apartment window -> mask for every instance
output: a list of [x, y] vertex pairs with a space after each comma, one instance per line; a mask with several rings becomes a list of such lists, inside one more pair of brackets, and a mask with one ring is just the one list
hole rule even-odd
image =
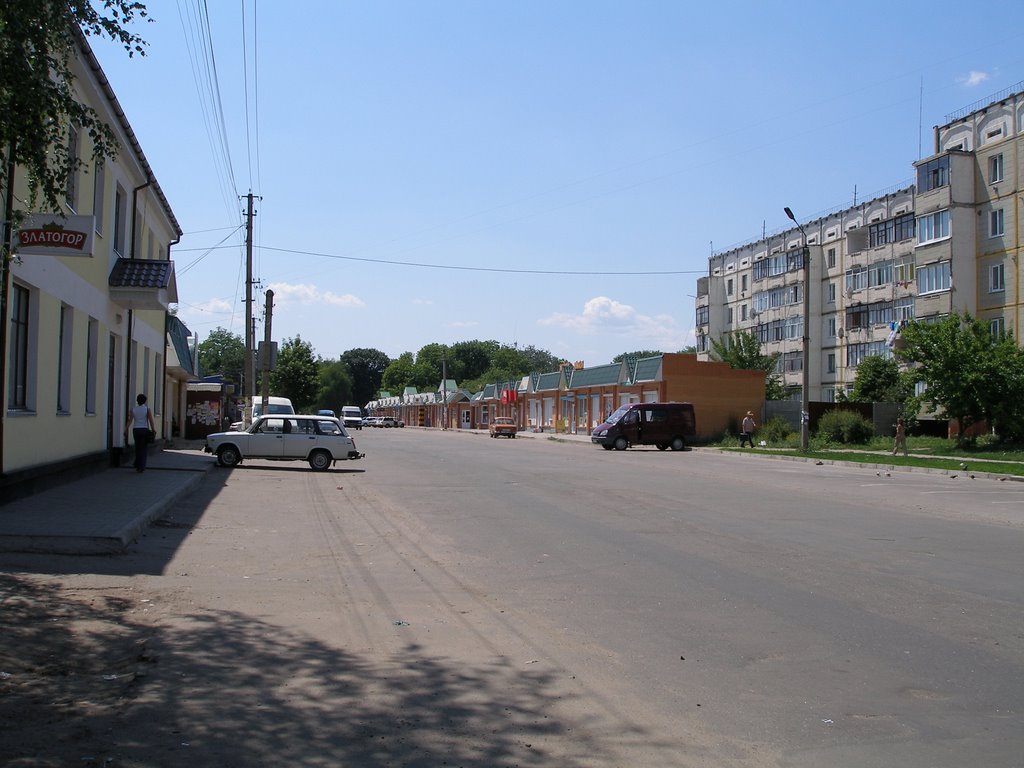
[[90, 318], [88, 324], [88, 332], [86, 348], [86, 380], [85, 403], [85, 414], [96, 414], [96, 391], [98, 364], [98, 340], [99, 324], [97, 320]]
[[734, 321], [734, 312], [732, 307], [727, 307], [726, 322], [731, 325]]
[[105, 207], [105, 165], [102, 159], [97, 159], [94, 165], [93, 213], [94, 217], [94, 229], [97, 234], [102, 234], [103, 230], [103, 222]]
[[901, 284], [901, 286], [906, 287], [915, 279], [915, 264], [912, 262], [902, 262], [894, 265], [893, 277], [895, 282]]
[[803, 324], [803, 316], [786, 318], [784, 328], [784, 338], [788, 340], [793, 340], [802, 338]]
[[868, 283], [869, 287], [878, 287], [891, 284], [893, 280], [893, 262], [888, 261], [873, 264], [868, 271]]
[[709, 306], [698, 306], [696, 309], [696, 326], [709, 325]]
[[744, 273], [741, 277], [741, 286], [740, 288], [742, 293], [746, 293], [748, 289], [748, 275]]
[[837, 323], [836, 318], [829, 318], [827, 324], [827, 334], [829, 338], [835, 338], [836, 336]]
[[916, 219], [914, 213], [908, 213], [896, 217], [892, 222], [892, 232], [893, 242], [899, 242], [914, 238], [916, 231]]
[[826, 387], [821, 389], [822, 397], [822, 402], [834, 403], [836, 394], [835, 388], [830, 387]]
[[741, 306], [741, 320], [745, 322], [748, 318], [748, 306], [749, 305], [745, 304]]
[[30, 294], [27, 288], [14, 284], [11, 291], [10, 350], [8, 381], [8, 409], [13, 410], [26, 410], [28, 406], [29, 323], [29, 306]]
[[58, 333], [57, 399], [57, 412], [61, 414], [70, 413], [72, 353], [73, 341], [73, 310], [70, 306], [62, 305], [60, 309]]
[[949, 181], [949, 155], [945, 155], [918, 166], [917, 179], [918, 192], [922, 193], [948, 185]]
[[846, 291], [849, 293], [867, 288], [868, 284], [868, 272], [867, 268], [862, 266], [849, 269], [845, 272], [846, 282]]
[[868, 315], [868, 321], [870, 326], [889, 325], [893, 322], [893, 307], [891, 303], [887, 302], [879, 302], [869, 306]]
[[162, 375], [163, 369], [163, 359], [161, 354], [155, 354], [154, 393], [152, 408], [155, 415], [159, 417], [162, 413], [163, 393], [163, 379]]
[[726, 283], [727, 287], [727, 292], [728, 297], [733, 295], [733, 279], [729, 278]]
[[125, 247], [127, 216], [126, 206], [127, 200], [124, 190], [118, 185], [115, 192], [114, 226], [113, 239], [113, 250], [115, 255], [119, 258], [125, 256]]
[[827, 356], [827, 373], [832, 374], [836, 372], [836, 353], [829, 353]]
[[836, 301], [836, 284], [833, 282], [829, 282], [827, 290], [827, 302], [833, 305]]
[[950, 219], [948, 210], [943, 210], [935, 213], [923, 216], [918, 219], [918, 244], [925, 244], [950, 237]]
[[846, 326], [848, 330], [858, 329], [867, 327], [869, 320], [869, 313], [867, 305], [858, 305], [846, 309]]
[[827, 255], [827, 264], [828, 268], [835, 268], [836, 264], [836, 248], [828, 248]]
[[885, 341], [867, 342], [869, 343], [849, 344], [847, 347], [847, 366], [853, 368], [857, 366], [866, 358], [870, 356], [878, 356], [888, 360], [892, 355], [892, 351], [888, 346]]
[[1004, 177], [1004, 163], [1002, 154], [998, 154], [989, 158], [988, 164], [989, 176], [989, 183], [994, 183], [1001, 182]]
[[1004, 235], [1004, 213], [1002, 208], [989, 211], [989, 237], [998, 237]]
[[1005, 334], [1005, 328], [1004, 319], [1000, 317], [990, 320], [989, 327], [991, 336], [995, 339], [1001, 339]]
[[894, 321], [898, 323], [909, 322], [913, 320], [915, 316], [914, 309], [914, 297], [911, 296], [896, 300], [894, 303], [894, 312], [893, 310]]
[[71, 211], [77, 211], [77, 189], [79, 158], [79, 134], [77, 129], [73, 125], [69, 129], [67, 150], [69, 170], [66, 182], [66, 195], [65, 200], [68, 207]]
[[696, 352], [707, 352], [709, 348], [708, 336], [703, 334], [698, 334], [696, 338]]
[[916, 276], [918, 295], [948, 290], [951, 285], [950, 262], [938, 262], [916, 268]]
[[989, 272], [989, 292], [1001, 292], [1005, 290], [1005, 273], [1004, 264], [998, 264], [990, 265]]

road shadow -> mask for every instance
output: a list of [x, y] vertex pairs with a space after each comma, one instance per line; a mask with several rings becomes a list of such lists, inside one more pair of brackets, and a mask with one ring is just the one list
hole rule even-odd
[[[174, 618], [172, 627], [153, 626], [141, 621], [138, 601], [67, 591], [34, 577], [0, 573], [0, 596], [4, 606], [0, 647], [0, 727], [5, 734], [4, 760], [7, 765], [263, 766], [268, 765], [377, 766], [493, 768], [497, 766], [580, 766], [617, 763], [618, 746], [656, 748], [640, 728], [609, 728], [606, 713], [567, 718], [556, 713], [580, 709], [564, 670], [524, 669], [499, 656], [487, 664], [467, 664], [456, 659], [429, 655], [411, 641], [397, 655], [382, 661], [324, 644], [311, 636], [239, 612], [197, 613]], [[395, 633], [413, 632], [415, 628], [394, 626]]]

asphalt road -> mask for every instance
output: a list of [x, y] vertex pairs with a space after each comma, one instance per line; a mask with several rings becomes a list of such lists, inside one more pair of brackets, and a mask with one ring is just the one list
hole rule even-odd
[[[18, 589], [58, 594], [61, 606], [84, 605], [78, 622], [92, 633], [67, 645], [110, 655], [97, 628], [96, 605], [119, 607], [118, 634], [140, 645], [145, 676], [102, 674], [120, 708], [76, 725], [64, 757], [134, 765], [497, 766], [788, 766], [1024, 766], [1024, 484], [796, 462], [711, 452], [607, 451], [585, 444], [404, 429], [358, 431], [355, 441], [368, 458], [316, 474], [300, 463], [254, 462], [210, 473], [204, 487], [121, 557], [66, 560], [49, 576], [24, 576]], [[76, 714], [104, 699], [90, 688], [72, 710]], [[65, 722], [49, 711], [44, 723]]]

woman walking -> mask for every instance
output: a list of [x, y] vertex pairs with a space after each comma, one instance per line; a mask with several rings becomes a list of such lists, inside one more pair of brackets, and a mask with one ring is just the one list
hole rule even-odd
[[130, 410], [126, 425], [126, 439], [128, 430], [131, 429], [135, 445], [135, 458], [134, 465], [136, 472], [144, 472], [146, 467], [147, 453], [147, 445], [150, 441], [150, 436], [155, 434], [155, 426], [151, 410], [148, 406], [146, 395], [140, 393], [137, 397], [137, 405]]

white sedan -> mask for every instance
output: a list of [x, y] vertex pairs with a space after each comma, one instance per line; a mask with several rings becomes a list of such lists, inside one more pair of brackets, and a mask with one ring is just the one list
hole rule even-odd
[[356, 460], [365, 456], [356, 449], [354, 441], [337, 418], [308, 415], [267, 415], [259, 417], [247, 431], [233, 431], [210, 434], [206, 437], [205, 452], [214, 454], [221, 466], [234, 467], [247, 458], [289, 461], [306, 460], [312, 469], [320, 471], [329, 469], [337, 460]]

